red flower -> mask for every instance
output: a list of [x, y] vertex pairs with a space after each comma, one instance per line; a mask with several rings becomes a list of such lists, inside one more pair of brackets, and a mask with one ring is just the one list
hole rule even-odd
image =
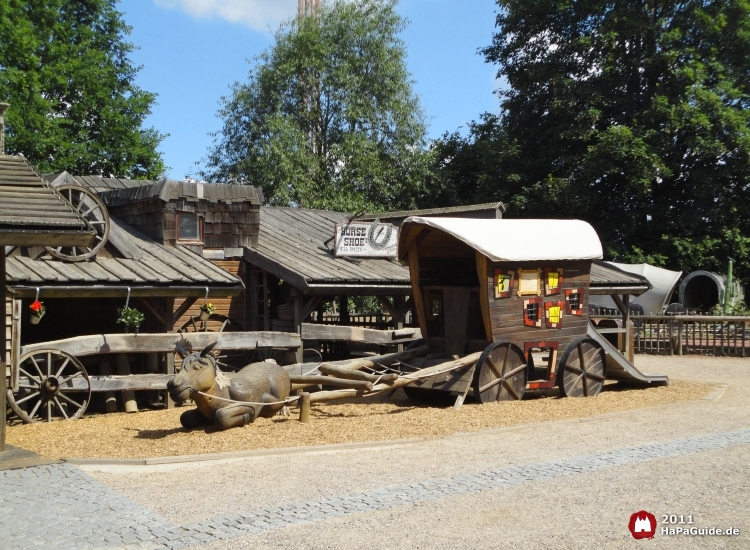
[[42, 303], [38, 300], [36, 300], [30, 305], [30, 309], [35, 312], [39, 312], [43, 307]]

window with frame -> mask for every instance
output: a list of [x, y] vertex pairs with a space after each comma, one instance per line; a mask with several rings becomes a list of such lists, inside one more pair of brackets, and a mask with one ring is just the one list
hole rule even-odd
[[544, 303], [545, 309], [545, 320], [547, 328], [561, 328], [564, 306], [563, 301], [552, 301]]
[[542, 327], [542, 298], [531, 298], [523, 301], [524, 325], [532, 327]]
[[497, 299], [511, 297], [514, 285], [514, 280], [515, 272], [503, 269], [494, 269], [494, 276], [493, 284], [494, 288], [494, 298]]
[[584, 289], [567, 289], [565, 292], [565, 310], [566, 314], [582, 316], [583, 312], [583, 295]]
[[202, 219], [197, 214], [188, 212], [177, 212], [177, 240], [184, 241], [202, 241]]
[[544, 273], [545, 274], [544, 278], [545, 294], [550, 295], [559, 294], [561, 291], [563, 279], [563, 268], [545, 268]]

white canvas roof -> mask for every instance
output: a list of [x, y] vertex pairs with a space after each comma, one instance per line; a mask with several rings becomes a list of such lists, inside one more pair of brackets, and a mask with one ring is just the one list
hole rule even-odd
[[598, 235], [590, 224], [578, 220], [528, 219], [485, 219], [408, 217], [400, 228], [399, 249], [399, 259], [406, 255], [405, 244], [409, 229], [415, 225], [426, 225], [443, 231], [450, 234], [486, 256], [493, 261], [584, 260], [602, 258], [602, 247]]

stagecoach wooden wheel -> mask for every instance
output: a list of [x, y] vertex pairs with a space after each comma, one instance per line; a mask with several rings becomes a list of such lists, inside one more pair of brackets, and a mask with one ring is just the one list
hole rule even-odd
[[522, 399], [526, 385], [527, 362], [524, 353], [517, 345], [506, 342], [496, 342], [487, 347], [478, 361], [473, 382], [474, 397], [478, 403], [486, 403], [495, 401], [518, 400]]
[[105, 205], [97, 195], [85, 188], [75, 185], [63, 185], [56, 188], [71, 204], [76, 211], [96, 233], [95, 240], [91, 247], [44, 247], [54, 257], [68, 261], [82, 261], [95, 257], [97, 253], [104, 245], [108, 238], [110, 230], [110, 218]]
[[605, 374], [606, 356], [601, 346], [593, 339], [585, 337], [573, 342], [567, 349], [560, 360], [559, 377], [558, 384], [563, 395], [567, 397], [592, 397], [598, 395], [601, 391], [606, 378]]
[[[201, 321], [198, 316], [190, 318], [180, 327], [179, 332], [185, 333], [198, 332], [234, 332], [243, 331], [242, 326], [225, 315], [215, 314], [211, 314], [207, 320]], [[220, 367], [224, 367], [224, 369], [237, 370], [245, 365], [246, 360], [245, 353], [241, 351], [223, 352], [219, 348], [214, 348], [212, 352], [215, 357]], [[181, 356], [176, 362], [177, 365], [181, 364]]]
[[25, 423], [33, 423], [41, 421], [50, 421], [56, 418], [63, 419], [77, 419], [83, 415], [91, 398], [91, 386], [88, 374], [82, 364], [74, 357], [64, 352], [50, 349], [44, 349], [25, 353], [19, 360], [19, 383], [17, 391], [7, 390], [8, 403], [17, 416]]

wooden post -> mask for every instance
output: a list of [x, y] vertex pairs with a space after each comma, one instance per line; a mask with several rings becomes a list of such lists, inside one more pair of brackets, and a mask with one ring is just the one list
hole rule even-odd
[[350, 318], [348, 304], [348, 296], [344, 295], [339, 296], [340, 304], [340, 315], [339, 324], [344, 325], [349, 325], [350, 321]]
[[310, 421], [311, 408], [310, 401], [310, 393], [306, 392], [301, 392], [299, 400], [299, 406], [300, 410], [299, 415], [299, 422], [304, 423], [309, 423]]
[[682, 320], [678, 320], [678, 327], [677, 355], [682, 357], [683, 353], [683, 326], [684, 322]]
[[[303, 313], [304, 301], [304, 296], [301, 291], [295, 288], [292, 288], [294, 304], [294, 332], [297, 332], [301, 338], [302, 330]], [[296, 352], [296, 363], [303, 363], [304, 345], [301, 345]]]
[[[121, 397], [123, 404], [123, 411], [131, 413], [138, 412], [138, 409], [133, 390], [123, 390], [121, 393]], [[116, 369], [118, 375], [129, 375], [130, 373], [128, 358], [126, 354], [122, 353], [116, 355]]]
[[[0, 347], [0, 371], [2, 375], [0, 378], [0, 452], [5, 452], [6, 426], [6, 340], [4, 333]], [[3, 301], [5, 301], [6, 291], [6, 268], [5, 263], [6, 259], [4, 246], [0, 253], [0, 281], [2, 281], [3, 295]]]
[[[110, 391], [105, 393], [105, 411], [109, 413], [113, 412], [117, 412], [117, 404], [114, 392]], [[112, 372], [110, 363], [106, 361], [102, 361], [99, 366], [100, 368], [100, 376], [111, 376]]]
[[628, 328], [630, 317], [630, 310], [629, 306], [630, 294], [624, 294], [623, 297], [624, 310], [623, 313], [623, 327], [626, 331], [624, 340], [625, 340], [623, 348], [624, 356], [626, 358], [630, 357], [630, 338], [628, 332]]
[[[166, 374], [173, 375], [175, 374], [174, 353], [165, 353], [164, 356], [166, 365], [165, 370], [166, 370]], [[166, 408], [170, 409], [175, 407], [175, 403], [170, 396], [168, 391], [165, 391], [164, 394], [165, 398]]]

